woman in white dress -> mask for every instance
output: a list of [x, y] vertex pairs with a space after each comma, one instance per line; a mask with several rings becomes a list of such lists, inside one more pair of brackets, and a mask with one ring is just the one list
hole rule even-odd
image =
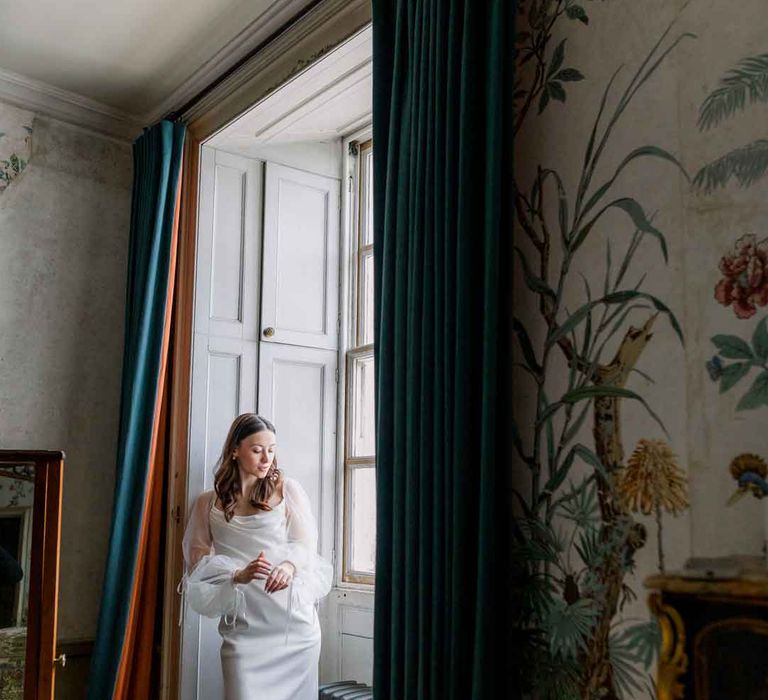
[[222, 639], [221, 658], [226, 700], [318, 700], [318, 667], [321, 634], [315, 603], [330, 591], [333, 567], [317, 554], [317, 529], [306, 492], [295, 479], [284, 477], [277, 465], [275, 428], [268, 420], [254, 414], [242, 414], [233, 422], [216, 468], [214, 490], [203, 493], [195, 502], [182, 544], [187, 568], [183, 585], [189, 606], [202, 615], [221, 618], [218, 629]]

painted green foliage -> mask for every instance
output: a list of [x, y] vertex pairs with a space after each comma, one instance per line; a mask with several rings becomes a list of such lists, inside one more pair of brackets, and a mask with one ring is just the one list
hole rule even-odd
[[[7, 159], [0, 159], [0, 194], [21, 174], [28, 164], [27, 161], [16, 153], [11, 153]], [[24, 143], [28, 143], [32, 133], [32, 128], [28, 126], [24, 126], [27, 136]], [[4, 133], [0, 132], [0, 140], [4, 137]]]
[[[768, 405], [768, 315], [755, 326], [750, 341], [736, 335], [718, 334], [710, 339], [718, 352], [706, 364], [711, 380], [719, 382], [720, 393], [750, 384], [737, 405], [736, 411], [751, 410]], [[719, 266], [722, 277], [715, 288], [715, 299], [724, 306], [732, 308], [736, 317], [741, 320], [752, 319], [758, 308], [768, 305], [768, 238], [758, 240], [754, 234], [744, 234], [734, 244], [732, 250], [722, 257]], [[735, 68], [728, 71], [700, 108], [698, 126], [703, 132], [713, 128], [750, 106], [768, 103], [768, 53], [741, 59]], [[705, 194], [734, 182], [742, 187], [750, 187], [760, 182], [768, 173], [768, 138], [761, 138], [732, 150], [701, 168], [694, 179], [694, 187]]]
[[[717, 88], [707, 97], [700, 110], [698, 124], [700, 130], [705, 131], [713, 128], [751, 105], [768, 103], [768, 53], [743, 59], [722, 78]], [[694, 185], [699, 189], [706, 192], [725, 186], [733, 179], [742, 187], [750, 186], [766, 176], [768, 172], [768, 133], [765, 137], [736, 148], [703, 167], [694, 178]]]
[[[649, 672], [659, 641], [658, 627], [653, 620], [616, 624], [615, 617], [635, 595], [623, 579], [634, 569], [634, 553], [646, 542], [645, 530], [619, 502], [614, 487], [622, 468], [619, 403], [628, 400], [646, 408], [664, 431], [662, 422], [640, 394], [623, 386], [630, 372], [643, 372], [622, 356], [622, 349], [634, 346], [640, 354], [657, 316], [665, 317], [682, 343], [682, 330], [672, 310], [660, 299], [643, 290], [644, 273], [633, 283], [635, 255], [641, 243], [653, 244], [665, 263], [668, 257], [666, 238], [638, 198], [614, 191], [621, 174], [639, 161], [654, 161], [688, 177], [676, 156], [656, 145], [641, 145], [608, 165], [611, 135], [637, 95], [687, 34], [673, 36], [671, 25], [627, 78], [619, 67], [604, 89], [590, 133], [585, 134], [583, 158], [575, 191], [570, 191], [555, 167], [545, 164], [523, 165], [530, 182], [523, 184], [524, 173], [516, 173], [515, 198], [518, 228], [524, 238], [515, 248], [527, 290], [527, 299], [516, 298], [517, 307], [536, 308], [546, 329], [540, 342], [521, 316], [515, 317], [516, 364], [530, 379], [534, 388], [533, 417], [518, 417], [514, 440], [518, 456], [529, 472], [529, 490], [515, 492], [519, 513], [515, 531], [520, 648], [520, 680], [532, 697], [548, 700], [616, 698], [638, 691], [654, 692]], [[568, 62], [567, 41], [552, 39], [557, 29], [590, 25], [587, 7], [569, 0], [521, 0], [516, 47], [517, 70], [515, 136], [528, 120], [551, 108], [568, 109], [567, 96], [586, 77]], [[599, 288], [582, 276], [583, 302], [575, 308], [566, 308], [564, 292], [586, 241], [599, 233], [607, 242]], [[557, 354], [567, 365], [567, 388], [559, 396], [550, 396]], [[603, 216], [611, 210], [624, 213], [627, 229], [602, 227]], [[589, 445], [578, 441], [591, 415], [595, 440]], [[620, 349], [613, 361], [605, 357], [609, 341], [620, 338]], [[640, 330], [628, 325], [638, 314], [646, 321]], [[589, 477], [578, 478], [587, 466]], [[533, 423], [531, 434], [521, 429]]]
[[749, 343], [737, 335], [718, 334], [711, 339], [718, 352], [706, 365], [712, 381], [719, 381], [720, 393], [724, 393], [733, 388], [749, 375], [752, 383], [737, 404], [737, 411], [749, 410], [768, 405], [768, 317], [764, 317], [756, 326]]

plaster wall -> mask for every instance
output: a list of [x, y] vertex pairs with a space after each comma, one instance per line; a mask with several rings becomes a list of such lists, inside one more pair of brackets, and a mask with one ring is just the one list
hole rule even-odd
[[64, 485], [59, 613], [59, 639], [92, 639], [95, 633], [109, 532], [114, 481], [123, 336], [124, 298], [131, 188], [131, 148], [7, 105], [0, 104], [0, 136], [0, 162], [14, 152], [24, 154], [25, 166], [0, 193], [0, 447], [19, 449], [63, 449], [66, 454]]

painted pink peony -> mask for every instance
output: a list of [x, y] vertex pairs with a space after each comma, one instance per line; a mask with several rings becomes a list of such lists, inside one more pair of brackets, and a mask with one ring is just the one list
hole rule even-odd
[[741, 319], [748, 319], [755, 314], [757, 306], [765, 306], [768, 302], [768, 237], [758, 242], [754, 234], [746, 234], [737, 240], [731, 253], [722, 257], [718, 266], [723, 276], [715, 288], [715, 299], [725, 306], [733, 306], [736, 316]]

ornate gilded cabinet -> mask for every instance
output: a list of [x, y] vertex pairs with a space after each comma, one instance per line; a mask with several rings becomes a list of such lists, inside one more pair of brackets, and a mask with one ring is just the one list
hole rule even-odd
[[768, 700], [768, 571], [763, 568], [726, 577], [721, 575], [697, 578], [687, 575], [658, 575], [646, 580], [646, 587], [651, 588], [650, 606], [661, 625], [662, 640], [657, 671], [658, 700], [764, 700]]

